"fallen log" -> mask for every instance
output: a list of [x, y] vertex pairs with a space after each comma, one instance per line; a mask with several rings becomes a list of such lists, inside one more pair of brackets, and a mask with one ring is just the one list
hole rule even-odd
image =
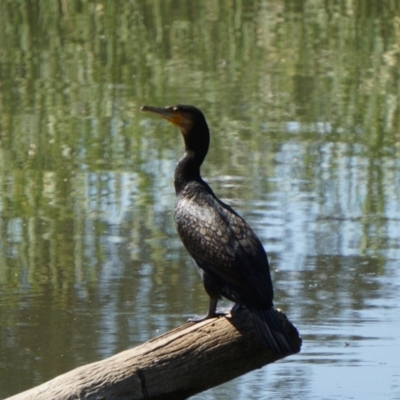
[[[136, 347], [101, 361], [82, 366], [29, 390], [9, 398], [8, 400], [49, 400], [63, 400], [84, 399], [88, 400], [135, 399], [183, 399], [223, 383], [267, 364], [274, 362], [283, 357], [264, 349], [254, 329], [251, 317], [245, 308], [234, 314], [197, 323], [189, 323], [177, 328]], [[295, 347], [300, 351], [301, 341], [297, 330], [281, 311], [275, 310]]]

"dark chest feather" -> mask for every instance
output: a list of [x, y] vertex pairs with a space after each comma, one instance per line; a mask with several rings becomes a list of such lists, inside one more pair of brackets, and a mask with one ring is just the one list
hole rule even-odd
[[218, 200], [208, 188], [198, 184], [193, 184], [187, 186], [177, 200], [175, 212], [175, 220], [178, 232], [185, 246], [195, 260], [199, 260], [217, 268], [228, 268], [232, 271], [236, 269], [239, 275], [249, 269], [262, 271], [268, 268], [265, 252], [257, 237], [245, 221], [230, 208]]

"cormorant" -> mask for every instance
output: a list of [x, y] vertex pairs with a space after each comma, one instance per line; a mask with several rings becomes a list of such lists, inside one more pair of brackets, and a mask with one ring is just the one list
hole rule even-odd
[[216, 317], [217, 302], [223, 296], [239, 306], [246, 306], [251, 313], [256, 330], [264, 345], [278, 354], [291, 354], [297, 351], [277, 317], [273, 305], [273, 289], [267, 255], [259, 239], [242, 217], [228, 205], [219, 200], [210, 187], [201, 177], [200, 168], [207, 154], [210, 140], [209, 129], [203, 113], [197, 107], [186, 105], [176, 105], [163, 108], [143, 106], [141, 111], [154, 113], [177, 126], [183, 135], [185, 146], [185, 152], [178, 162], [175, 171], [174, 182], [177, 199], [175, 209], [175, 221], [178, 232], [184, 245], [202, 272], [202, 278], [205, 289], [210, 298], [208, 313], [204, 319]]

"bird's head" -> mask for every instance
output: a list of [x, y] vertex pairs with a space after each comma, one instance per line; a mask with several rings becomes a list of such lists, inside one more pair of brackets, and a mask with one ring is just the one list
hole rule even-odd
[[193, 106], [187, 105], [174, 105], [161, 108], [157, 107], [145, 106], [141, 107], [141, 112], [150, 112], [159, 116], [165, 119], [178, 127], [181, 131], [184, 136], [188, 134], [196, 127], [203, 127], [206, 123], [205, 118], [202, 112], [197, 108]]

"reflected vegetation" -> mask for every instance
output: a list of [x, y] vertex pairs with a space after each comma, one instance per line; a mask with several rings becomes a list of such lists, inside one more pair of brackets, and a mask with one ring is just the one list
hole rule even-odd
[[[184, 322], [186, 316], [205, 311], [207, 300], [197, 274], [178, 239], [173, 222], [173, 168], [182, 151], [181, 136], [165, 123], [138, 113], [142, 104], [163, 105], [180, 102], [194, 104], [204, 110], [211, 128], [212, 145], [202, 172], [219, 196], [240, 210], [262, 239], [274, 266], [277, 305], [285, 309], [304, 336], [303, 352], [267, 375], [266, 368], [206, 393], [202, 399], [227, 398], [238, 392], [245, 398], [266, 396], [265, 381], [276, 398], [321, 398], [322, 392], [312, 364], [362, 365], [362, 343], [396, 337], [382, 328], [398, 310], [400, 244], [400, 89], [400, 3], [394, 0], [374, 1], [348, 0], [195, 1], [177, 0], [115, 1], [60, 0], [56, 2], [1, 1], [0, 8], [0, 195], [0, 397], [17, 393], [65, 371], [134, 346]], [[388, 373], [388, 385], [378, 394], [391, 399], [400, 381]], [[343, 346], [345, 340], [355, 345], [348, 352]], [[386, 315], [379, 314], [385, 302]]]

